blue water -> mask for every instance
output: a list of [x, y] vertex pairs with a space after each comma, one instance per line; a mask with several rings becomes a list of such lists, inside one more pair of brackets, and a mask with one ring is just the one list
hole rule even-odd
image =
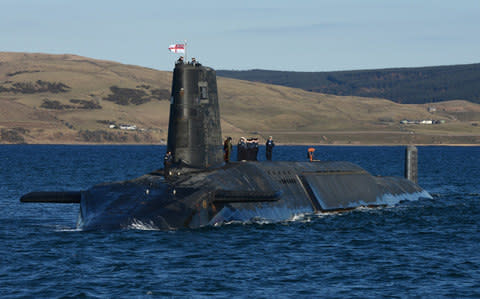
[[[77, 205], [21, 204], [18, 199], [22, 194], [36, 190], [80, 190], [99, 182], [134, 178], [161, 166], [165, 148], [161, 146], [82, 146], [0, 145], [0, 294], [2, 298], [70, 298], [117, 298], [186, 297], [313, 298], [425, 297], [440, 298], [480, 298], [480, 147], [419, 147], [419, 184], [433, 195], [433, 199], [399, 203], [395, 206], [373, 209], [360, 209], [340, 214], [306, 215], [294, 221], [283, 223], [234, 224], [200, 229], [166, 232], [137, 229], [113, 232], [83, 232], [74, 230], [78, 211]], [[317, 147], [316, 157], [323, 160], [345, 160], [357, 163], [373, 174], [402, 176], [404, 148], [400, 147]], [[305, 160], [306, 147], [275, 147], [274, 160]], [[260, 158], [264, 157], [264, 148], [260, 149]]]

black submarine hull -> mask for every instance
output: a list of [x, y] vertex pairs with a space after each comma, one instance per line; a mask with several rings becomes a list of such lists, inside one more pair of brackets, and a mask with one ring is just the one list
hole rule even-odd
[[375, 177], [356, 165], [348, 162], [331, 162], [242, 162], [230, 163], [220, 168], [198, 172], [181, 168], [175, 169], [177, 173], [166, 179], [162, 175], [148, 174], [133, 180], [115, 183], [100, 184], [82, 193], [78, 228], [86, 230], [108, 229], [145, 228], [164, 230], [187, 228], [195, 228], [232, 222], [266, 221], [271, 222], [293, 220], [297, 215], [347, 210], [362, 206], [381, 206], [404, 200], [415, 200], [422, 197], [429, 198], [429, 194], [414, 183], [406, 179], [394, 177]]
[[[147, 228], [166, 230], [185, 228], [194, 228], [236, 221], [282, 221], [289, 220], [300, 214], [347, 210], [362, 206], [380, 206], [404, 200], [411, 200], [431, 196], [413, 182], [402, 178], [373, 176], [357, 165], [347, 162], [322, 161], [306, 162], [224, 162], [218, 96], [215, 70], [195, 63], [184, 64], [181, 60], [176, 64], [173, 74], [167, 152], [164, 169], [128, 181], [98, 184], [84, 191], [72, 192], [35, 192], [22, 196], [22, 202], [79, 203], [80, 210], [77, 227], [86, 230], [104, 229]], [[417, 161], [415, 155], [408, 161]]]

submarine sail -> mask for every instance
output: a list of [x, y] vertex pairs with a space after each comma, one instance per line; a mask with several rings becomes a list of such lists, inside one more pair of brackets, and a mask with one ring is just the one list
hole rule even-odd
[[167, 151], [171, 152], [175, 163], [181, 163], [194, 168], [205, 168], [222, 165], [223, 161], [221, 130], [217, 88], [215, 71], [210, 68], [200, 66], [196, 64], [189, 64], [177, 63], [173, 75], [169, 125]]
[[215, 70], [196, 63], [176, 63], [173, 74], [167, 151], [172, 153], [173, 160], [168, 173], [161, 169], [132, 180], [99, 184], [82, 191], [60, 192], [32, 192], [21, 197], [21, 202], [44, 202], [79, 203], [80, 209], [77, 227], [84, 230], [123, 229], [139, 223], [162, 230], [200, 227], [234, 221], [250, 221], [255, 220], [278, 221], [289, 220], [299, 214], [346, 210], [362, 206], [379, 206], [404, 200], [413, 200], [424, 197], [431, 198], [429, 194], [414, 182], [400, 177], [385, 177], [373, 176], [359, 166], [349, 162], [341, 161], [288, 162], [282, 161], [247, 161], [224, 163], [222, 157], [222, 147], [219, 106]]

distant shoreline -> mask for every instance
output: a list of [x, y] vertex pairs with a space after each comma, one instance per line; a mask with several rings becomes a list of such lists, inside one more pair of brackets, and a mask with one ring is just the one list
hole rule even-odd
[[[480, 144], [452, 144], [448, 143], [442, 144], [332, 144], [310, 143], [277, 143], [276, 146], [303, 146], [330, 147], [334, 146], [351, 147], [384, 147], [407, 146], [411, 145], [418, 146], [441, 146], [464, 147], [480, 147]], [[0, 143], [0, 146], [7, 145], [39, 145], [43, 146], [47, 145], [58, 146], [166, 146], [166, 144], [146, 143]], [[264, 146], [262, 143], [260, 146]]]

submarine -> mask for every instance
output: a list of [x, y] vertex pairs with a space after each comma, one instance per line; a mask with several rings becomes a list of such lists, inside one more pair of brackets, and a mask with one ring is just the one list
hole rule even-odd
[[177, 61], [173, 73], [167, 147], [167, 152], [171, 152], [172, 161], [165, 167], [131, 180], [101, 183], [86, 190], [59, 192], [31, 192], [21, 197], [20, 202], [79, 204], [78, 230], [108, 230], [127, 229], [137, 224], [142, 224], [154, 229], [162, 230], [191, 229], [239, 221], [244, 222], [266, 221], [273, 222], [288, 221], [299, 215], [349, 210], [359, 207], [375, 207], [406, 200], [432, 197], [415, 182], [406, 178], [374, 176], [356, 164], [344, 161], [301, 161], [297, 162], [275, 161], [241, 161], [224, 163], [219, 104], [215, 70], [195, 62]]

